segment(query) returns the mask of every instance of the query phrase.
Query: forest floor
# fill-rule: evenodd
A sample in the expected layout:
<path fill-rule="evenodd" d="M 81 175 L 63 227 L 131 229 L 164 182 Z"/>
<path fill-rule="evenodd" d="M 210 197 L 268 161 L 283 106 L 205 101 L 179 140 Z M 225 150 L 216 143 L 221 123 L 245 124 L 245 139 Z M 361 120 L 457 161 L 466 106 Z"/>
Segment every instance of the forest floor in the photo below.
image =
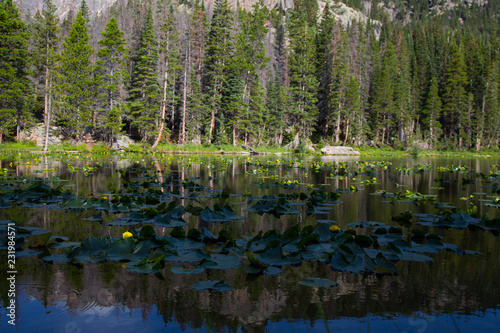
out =
<path fill-rule="evenodd" d="M 365 147 L 352 147 L 363 155 L 367 156 L 388 155 L 442 156 L 464 156 L 500 157 L 500 151 L 478 151 L 474 150 L 464 151 L 451 151 L 423 150 L 419 151 L 397 150 L 390 147 L 382 148 Z M 225 145 L 209 145 L 187 144 L 182 145 L 174 144 L 160 144 L 154 151 L 158 153 L 173 154 L 250 154 L 250 151 L 241 146 Z M 99 143 L 91 145 L 83 144 L 76 145 L 64 141 L 61 145 L 49 146 L 49 152 L 63 151 L 92 152 L 113 152 L 105 143 Z M 24 152 L 41 153 L 43 148 L 33 143 L 13 142 L 0 143 L 0 152 Z M 320 148 L 316 150 L 307 150 L 287 149 L 283 147 L 274 147 L 250 147 L 264 154 L 283 154 L 304 153 L 321 155 Z M 146 153 L 153 152 L 151 148 L 144 144 L 132 144 L 124 151 L 134 153 Z"/>

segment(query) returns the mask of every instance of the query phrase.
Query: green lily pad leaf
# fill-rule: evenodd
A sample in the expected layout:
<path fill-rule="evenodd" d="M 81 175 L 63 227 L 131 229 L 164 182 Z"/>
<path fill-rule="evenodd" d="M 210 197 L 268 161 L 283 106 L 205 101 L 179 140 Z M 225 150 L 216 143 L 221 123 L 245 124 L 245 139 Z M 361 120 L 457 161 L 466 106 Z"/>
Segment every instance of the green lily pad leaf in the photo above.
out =
<path fill-rule="evenodd" d="M 262 270 L 262 271 L 264 275 L 275 276 L 280 274 L 283 273 L 283 270 L 277 267 L 272 266 L 268 266 L 268 267 Z"/>
<path fill-rule="evenodd" d="M 206 290 L 211 291 L 215 291 L 224 292 L 233 290 L 233 288 L 225 283 L 224 281 L 220 280 L 207 280 L 205 281 L 201 281 L 196 283 L 191 286 L 191 290 L 192 289 L 196 291 L 204 291 Z"/>
<path fill-rule="evenodd" d="M 33 256 L 38 255 L 44 252 L 40 251 L 34 250 L 26 250 L 24 251 L 17 251 L 15 252 L 15 256 L 16 258 L 25 257 Z"/>
<path fill-rule="evenodd" d="M 278 257 L 268 253 L 277 252 L 275 251 L 270 251 L 268 252 L 267 252 L 262 255 L 258 256 L 258 260 L 263 263 L 267 265 L 273 266 L 277 266 L 279 267 L 289 265 L 299 265 L 302 263 L 302 259 L 300 255 L 298 253 L 294 253 L 286 256 L 282 256 Z"/>
<path fill-rule="evenodd" d="M 328 287 L 332 288 L 333 287 L 337 287 L 338 285 L 337 283 L 328 279 L 318 278 L 314 278 L 310 277 L 305 280 L 300 282 L 299 283 L 299 284 L 310 287 Z"/>
<path fill-rule="evenodd" d="M 145 258 L 136 265 L 127 265 L 127 270 L 130 272 L 145 274 L 157 273 L 161 269 L 165 267 L 164 261 L 165 255 L 160 254 L 156 254 L 150 258 Z"/>
<path fill-rule="evenodd" d="M 183 265 L 176 265 L 170 269 L 170 271 L 176 274 L 187 275 L 191 275 L 203 273 L 206 269 L 202 266 L 198 266 L 200 265 L 190 267 L 186 267 Z"/>
<path fill-rule="evenodd" d="M 212 254 L 209 259 L 203 262 L 202 266 L 206 268 L 215 269 L 236 269 L 242 266 L 241 259 L 235 256 L 222 254 Z"/>
<path fill-rule="evenodd" d="M 42 259 L 44 262 L 53 263 L 67 263 L 71 261 L 71 259 L 66 256 L 68 255 L 64 254 L 59 254 L 55 255 L 52 255 L 43 257 Z"/>
<path fill-rule="evenodd" d="M 364 248 L 367 247 L 371 246 L 373 244 L 373 240 L 371 237 L 363 235 L 356 235 L 354 239 L 355 243 Z"/>
<path fill-rule="evenodd" d="M 318 243 L 320 244 L 315 244 L 309 245 L 306 247 L 307 251 L 314 252 L 324 253 L 328 253 L 333 251 L 334 245 L 329 243 Z"/>
<path fill-rule="evenodd" d="M 174 247 L 178 250 L 194 250 L 203 248 L 205 245 L 204 243 L 200 242 L 187 238 L 181 239 L 183 238 L 178 238 L 176 244 L 175 242 Z"/>
<path fill-rule="evenodd" d="M 82 244 L 79 242 L 62 242 L 60 243 L 55 243 L 50 246 L 51 249 L 55 249 L 68 248 L 80 246 Z"/>
<path fill-rule="evenodd" d="M 180 251 L 176 253 L 169 252 L 171 253 L 167 252 L 165 256 L 165 261 L 173 262 L 192 263 L 196 262 L 200 262 L 205 259 L 209 259 L 211 257 L 210 256 L 203 252 L 199 251 Z M 157 253 L 162 253 L 164 252 L 159 252 L 157 249 Z"/>
<path fill-rule="evenodd" d="M 337 250 L 331 257 L 331 266 L 332 270 L 348 272 L 355 273 L 361 273 L 365 271 L 365 266 L 364 255 L 359 253 L 351 255 L 347 255 L 344 251 Z"/>
<path fill-rule="evenodd" d="M 363 228 L 374 227 L 386 227 L 387 225 L 383 223 L 379 222 L 372 221 L 368 221 L 366 222 L 351 222 L 347 224 L 348 226 L 353 227 L 359 227 Z"/>
<path fill-rule="evenodd" d="M 401 260 L 419 262 L 432 262 L 433 260 L 432 258 L 422 254 L 411 252 L 403 251 L 403 255 L 401 256 Z"/>
<path fill-rule="evenodd" d="M 112 248 L 117 241 L 117 239 L 112 237 L 104 237 L 94 238 L 93 236 L 89 236 L 88 238 L 81 242 L 81 252 L 82 254 L 91 256 L 97 253 L 105 252 Z"/>
<path fill-rule="evenodd" d="M 102 213 L 99 213 L 90 218 L 86 218 L 82 220 L 92 221 L 101 222 L 103 221 Z"/>
<path fill-rule="evenodd" d="M 374 259 L 369 258 L 366 262 L 366 269 L 379 274 L 388 274 L 392 275 L 392 274 L 396 273 L 397 269 L 396 266 L 383 255 L 382 252 L 379 252 Z"/>
<path fill-rule="evenodd" d="M 318 235 L 319 235 L 319 239 L 321 242 L 325 242 L 329 240 L 329 239 L 333 237 L 333 235 L 329 228 L 330 228 L 330 225 L 324 224 L 320 224 L 317 229 L 313 232 Z"/>
<path fill-rule="evenodd" d="M 110 226 L 134 226 L 139 224 L 142 222 L 134 221 L 122 220 L 118 220 L 116 221 L 110 222 L 105 225 Z"/>
<path fill-rule="evenodd" d="M 125 238 L 127 239 L 118 240 L 107 252 L 107 256 L 109 260 L 118 261 L 129 261 L 135 246 L 134 239 L 132 238 Z"/>
<path fill-rule="evenodd" d="M 321 220 L 316 220 L 317 223 L 324 224 L 329 224 L 329 225 L 333 224 L 337 224 L 337 222 L 332 220 L 319 219 Z"/>

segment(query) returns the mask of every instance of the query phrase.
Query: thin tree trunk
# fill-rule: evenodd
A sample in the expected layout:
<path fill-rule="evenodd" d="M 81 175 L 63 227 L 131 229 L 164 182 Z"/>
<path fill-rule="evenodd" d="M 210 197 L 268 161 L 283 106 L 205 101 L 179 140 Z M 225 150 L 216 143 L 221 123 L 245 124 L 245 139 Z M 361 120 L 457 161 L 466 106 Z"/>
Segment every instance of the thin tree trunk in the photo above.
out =
<path fill-rule="evenodd" d="M 346 122 L 346 127 L 345 134 L 344 145 L 346 145 L 348 140 L 349 130 L 349 119 L 347 119 Z"/>
<path fill-rule="evenodd" d="M 341 106 L 339 102 L 339 112 L 337 118 L 336 126 L 335 137 L 335 142 L 337 143 L 339 142 L 340 132 L 340 125 L 341 121 L 340 106 Z"/>
<path fill-rule="evenodd" d="M 175 118 L 175 78 L 176 80 L 175 75 L 173 79 L 172 90 L 172 100 L 171 117 L 171 123 L 172 133 L 174 130 L 175 126 L 174 122 Z"/>
<path fill-rule="evenodd" d="M 166 98 L 167 86 L 168 72 L 169 71 L 165 70 L 164 81 L 163 93 L 163 97 L 161 111 L 161 117 L 160 121 L 161 123 L 159 132 L 157 138 L 154 143 L 152 147 L 152 149 L 156 149 L 159 143 L 160 142 L 164 127 L 164 123 L 166 104 Z"/>
<path fill-rule="evenodd" d="M 51 104 L 51 94 L 49 91 L 48 98 L 48 102 L 46 102 L 47 107 L 46 122 L 45 140 L 43 153 L 45 154 L 47 153 L 48 145 L 49 123 L 50 124 Z M 49 90 L 51 90 L 52 83 L 50 80 L 49 86 Z"/>
<path fill-rule="evenodd" d="M 188 40 L 187 50 L 186 55 L 186 60 L 184 68 L 184 76 L 183 97 L 183 105 L 182 114 L 181 135 L 181 144 L 185 144 L 185 136 L 186 114 L 187 86 L 188 83 L 187 78 L 187 68 L 189 67 L 190 55 L 190 41 Z"/>

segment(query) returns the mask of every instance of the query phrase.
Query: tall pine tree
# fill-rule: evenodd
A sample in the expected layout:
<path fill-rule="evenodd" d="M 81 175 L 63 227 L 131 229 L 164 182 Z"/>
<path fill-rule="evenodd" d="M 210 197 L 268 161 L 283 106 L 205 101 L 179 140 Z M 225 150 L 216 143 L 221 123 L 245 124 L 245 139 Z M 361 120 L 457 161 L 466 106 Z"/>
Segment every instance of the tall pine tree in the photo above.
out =
<path fill-rule="evenodd" d="M 120 132 L 123 126 L 122 121 L 122 117 L 125 107 L 122 93 L 129 76 L 126 66 L 127 55 L 126 40 L 123 38 L 124 32 L 120 30 L 116 19 L 112 17 L 107 25 L 105 30 L 102 34 L 103 38 L 99 42 L 100 48 L 97 54 L 98 59 L 97 65 L 99 69 L 100 79 L 100 92 L 103 101 L 102 116 L 98 124 L 103 131 L 111 147 L 113 146 L 114 137 Z"/>
<path fill-rule="evenodd" d="M 0 2 L 0 110 L 0 144 L 4 136 L 9 135 L 16 124 L 16 118 L 19 120 L 27 106 L 25 101 L 29 91 L 28 70 L 28 59 L 27 44 L 29 36 L 25 23 L 21 21 L 18 9 L 12 2 L 12 0 L 4 0 Z"/>
<path fill-rule="evenodd" d="M 159 109 L 161 95 L 157 71 L 158 69 L 158 53 L 156 37 L 154 31 L 153 16 L 151 8 L 149 8 L 141 37 L 137 54 L 134 60 L 134 66 L 132 78 L 132 85 L 130 91 L 130 106 L 131 126 L 136 132 L 141 140 L 145 142 L 154 140 L 158 133 L 157 130 L 160 124 Z"/>
<path fill-rule="evenodd" d="M 79 11 L 69 35 L 65 38 L 56 68 L 55 83 L 55 90 L 57 110 L 56 123 L 62 127 L 66 136 L 75 136 L 78 140 L 86 127 L 92 125 L 92 111 L 90 107 L 92 97 L 95 96 L 94 87 L 94 68 L 91 64 L 91 57 L 94 51 L 92 47 L 88 44 L 89 40 L 85 20 Z"/>

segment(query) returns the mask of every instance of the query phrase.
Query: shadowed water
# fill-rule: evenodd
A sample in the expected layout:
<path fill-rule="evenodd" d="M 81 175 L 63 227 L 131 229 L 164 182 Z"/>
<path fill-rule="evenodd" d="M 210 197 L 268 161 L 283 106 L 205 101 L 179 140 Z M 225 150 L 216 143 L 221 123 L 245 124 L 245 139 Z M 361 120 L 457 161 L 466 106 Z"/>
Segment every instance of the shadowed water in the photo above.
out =
<path fill-rule="evenodd" d="M 111 262 L 78 265 L 45 263 L 40 259 L 48 253 L 16 259 L 18 316 L 15 328 L 8 324 L 3 310 L 0 316 L 2 330 L 24 331 L 65 332 L 111 331 L 118 325 L 128 331 L 196 331 L 341 332 L 345 331 L 390 332 L 497 332 L 500 327 L 498 309 L 500 302 L 500 245 L 497 233 L 474 228 L 457 229 L 419 226 L 414 218 L 412 224 L 401 226 L 404 234 L 415 228 L 442 236 L 444 241 L 481 254 L 458 255 L 447 250 L 431 254 L 432 262 L 397 262 L 397 275 L 359 274 L 335 271 L 326 263 L 305 261 L 299 266 L 284 266 L 282 275 L 272 276 L 246 274 L 247 262 L 241 268 L 228 270 L 210 269 L 195 275 L 178 275 L 169 270 L 179 263 L 169 263 L 157 275 L 130 273 L 123 267 L 127 263 Z M 444 209 L 434 207 L 436 202 L 449 204 L 464 210 L 471 209 L 471 202 L 477 206 L 477 217 L 500 218 L 499 209 L 483 204 L 493 196 L 492 186 L 500 181 L 497 177 L 488 181 L 474 174 L 496 172 L 495 160 L 488 158 L 438 158 L 382 157 L 339 158 L 347 163 L 346 175 L 334 175 L 325 163 L 316 168 L 310 163 L 321 161 L 320 157 L 272 156 L 250 158 L 239 156 L 116 156 L 95 159 L 86 155 L 75 157 L 65 155 L 47 159 L 3 160 L 1 167 L 10 169 L 13 176 L 45 179 L 57 176 L 62 182 L 48 183 L 53 187 L 61 185 L 80 197 L 106 197 L 123 186 L 124 169 L 139 170 L 127 182 L 165 182 L 167 175 L 175 174 L 179 181 L 157 188 L 165 192 L 192 193 L 181 185 L 182 180 L 191 180 L 205 187 L 202 193 L 219 193 L 223 191 L 236 195 L 228 198 L 199 197 L 197 201 L 177 198 L 178 203 L 212 207 L 215 203 L 226 204 L 245 219 L 222 223 L 211 223 L 206 227 L 216 235 L 224 228 L 236 239 L 272 229 L 283 231 L 295 224 L 317 226 L 317 220 L 333 220 L 343 229 L 349 228 L 348 223 L 374 221 L 397 226 L 392 217 L 406 211 L 416 214 L 437 214 Z M 125 214 L 102 213 L 103 221 L 83 220 L 96 215 L 96 210 L 56 210 L 45 207 L 24 207 L 18 203 L 0 210 L 2 220 L 14 220 L 23 226 L 39 227 L 74 241 L 82 241 L 90 235 L 120 237 L 128 228 L 106 224 Z M 276 216 L 244 212 L 256 202 L 249 202 L 248 197 L 308 192 L 321 185 L 327 191 L 345 190 L 354 185 L 359 191 L 342 193 L 338 201 L 327 214 L 306 215 L 305 207 L 297 206 L 300 214 Z M 403 193 L 407 190 L 438 196 L 433 202 L 417 202 L 380 196 L 380 190 Z M 192 290 L 191 285 L 202 280 L 223 280 L 234 289 L 226 292 Z M 309 277 L 326 278 L 339 284 L 333 288 L 303 286 L 298 283 Z M 188 228 L 201 228 L 204 224 L 200 217 L 187 213 Z M 285 180 L 299 183 L 294 189 L 263 185 Z M 7 284 L 1 280 L 0 289 L 3 309 L 8 303 Z M 464 166 L 463 171 L 444 171 L 438 167 Z M 157 227 L 156 235 L 168 235 L 172 229 Z M 1 260 L 1 272 L 7 271 L 6 260 Z M 357 228 L 358 234 L 367 234 L 368 230 Z M 335 163 L 335 159 L 322 159 L 326 163 Z"/>

